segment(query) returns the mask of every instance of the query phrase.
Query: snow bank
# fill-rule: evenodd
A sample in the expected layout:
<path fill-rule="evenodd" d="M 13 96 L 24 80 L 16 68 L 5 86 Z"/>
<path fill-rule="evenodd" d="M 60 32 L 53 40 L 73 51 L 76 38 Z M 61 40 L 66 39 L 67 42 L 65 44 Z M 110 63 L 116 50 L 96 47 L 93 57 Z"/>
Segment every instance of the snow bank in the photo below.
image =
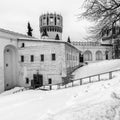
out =
<path fill-rule="evenodd" d="M 120 59 L 116 59 L 118 60 L 107 60 L 94 63 L 91 63 L 87 65 L 76 70 L 73 74 L 75 79 L 76 79 L 92 75 L 101 73 L 110 71 L 118 69 L 120 69 Z"/>
<path fill-rule="evenodd" d="M 119 115 L 120 109 L 120 76 L 118 76 L 118 77 L 110 81 L 104 81 L 102 82 L 89 85 L 82 86 L 82 88 L 78 88 L 78 92 L 77 90 L 68 101 L 67 104 L 68 107 L 55 114 L 47 114 L 47 116 L 44 120 L 120 120 L 120 113 Z M 43 120 L 44 119 L 41 119 L 39 120 Z"/>
<path fill-rule="evenodd" d="M 0 120 L 69 120 L 120 120 L 120 113 L 119 115 L 120 109 L 120 76 L 118 73 L 116 78 L 115 76 L 112 80 L 103 81 L 84 85 L 75 87 L 71 87 L 66 89 L 55 90 L 49 91 L 33 90 L 29 90 L 12 94 L 17 90 L 15 89 L 19 90 L 21 88 L 16 88 L 10 91 L 8 91 L 0 95 Z M 97 71 L 102 72 L 106 70 L 110 70 L 119 68 L 120 64 L 120 60 L 113 60 L 113 63 L 112 61 L 108 61 L 96 63 L 89 64 L 89 65 L 82 68 L 83 72 L 83 76 L 86 74 L 86 75 L 96 73 Z M 79 72 L 82 76 L 82 71 L 75 71 L 76 72 L 76 76 L 78 76 Z M 89 71 L 90 72 L 84 74 L 85 71 Z M 98 68 L 100 69 L 96 69 L 96 65 Z"/>
<path fill-rule="evenodd" d="M 12 89 L 4 92 L 0 94 L 0 97 L 2 95 L 3 96 L 13 94 L 27 90 L 27 88 L 21 87 L 16 87 Z"/>

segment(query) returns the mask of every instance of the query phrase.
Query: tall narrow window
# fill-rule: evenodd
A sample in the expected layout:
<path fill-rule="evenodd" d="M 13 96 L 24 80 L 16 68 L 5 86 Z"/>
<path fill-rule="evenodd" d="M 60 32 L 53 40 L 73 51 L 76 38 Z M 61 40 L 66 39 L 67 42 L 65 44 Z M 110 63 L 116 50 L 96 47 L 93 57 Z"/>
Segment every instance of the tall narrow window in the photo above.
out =
<path fill-rule="evenodd" d="M 48 84 L 52 84 L 52 79 L 50 77 L 48 80 Z"/>
<path fill-rule="evenodd" d="M 55 26 L 56 24 L 56 15 L 55 17 Z"/>
<path fill-rule="evenodd" d="M 22 43 L 21 48 L 24 47 L 26 46 L 24 45 L 26 44 Z"/>
<path fill-rule="evenodd" d="M 44 56 L 45 55 L 41 54 L 41 61 L 44 61 Z"/>
<path fill-rule="evenodd" d="M 29 84 L 29 78 L 26 78 L 26 84 Z"/>
<path fill-rule="evenodd" d="M 31 62 L 34 62 L 34 55 L 31 55 Z"/>
<path fill-rule="evenodd" d="M 21 55 L 21 62 L 24 62 L 24 57 L 25 56 Z"/>
<path fill-rule="evenodd" d="M 52 61 L 55 61 L 56 60 L 56 56 L 53 52 L 52 57 Z"/>

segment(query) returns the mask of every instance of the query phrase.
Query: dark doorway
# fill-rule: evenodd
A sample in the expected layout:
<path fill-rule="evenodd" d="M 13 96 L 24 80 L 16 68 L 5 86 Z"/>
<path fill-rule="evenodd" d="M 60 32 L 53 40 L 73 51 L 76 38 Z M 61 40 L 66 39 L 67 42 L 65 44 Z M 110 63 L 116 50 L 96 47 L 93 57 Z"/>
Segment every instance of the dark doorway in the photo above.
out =
<path fill-rule="evenodd" d="M 106 54 L 106 60 L 108 60 L 108 54 Z"/>
<path fill-rule="evenodd" d="M 50 86 L 50 90 L 52 90 L 52 84 L 51 86 L 52 82 L 52 79 L 50 78 L 48 79 L 48 83 Z"/>
<path fill-rule="evenodd" d="M 48 84 L 52 84 L 52 79 L 50 77 L 48 80 Z"/>
<path fill-rule="evenodd" d="M 31 83 L 31 85 L 35 88 L 43 86 L 43 75 L 37 74 L 33 74 L 33 79 Z"/>
<path fill-rule="evenodd" d="M 79 54 L 79 62 L 83 63 L 84 62 L 83 55 Z"/>

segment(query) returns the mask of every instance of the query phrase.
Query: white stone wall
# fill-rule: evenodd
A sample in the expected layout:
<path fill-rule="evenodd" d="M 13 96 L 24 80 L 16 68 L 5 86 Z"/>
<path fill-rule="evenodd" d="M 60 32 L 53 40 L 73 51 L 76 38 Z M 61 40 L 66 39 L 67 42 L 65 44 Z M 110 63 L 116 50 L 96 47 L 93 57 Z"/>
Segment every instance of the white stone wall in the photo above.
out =
<path fill-rule="evenodd" d="M 5 83 L 4 76 L 4 50 L 6 46 L 11 45 L 17 48 L 18 45 L 17 38 L 21 37 L 25 37 L 25 35 L 19 34 L 13 32 L 7 31 L 9 30 L 0 29 L 0 53 L 1 51 L 0 56 L 0 93 L 3 92 L 5 88 L 5 84 L 3 83 Z"/>
<path fill-rule="evenodd" d="M 66 59 L 65 64 L 66 62 L 67 73 L 71 72 L 71 71 L 79 65 L 79 55 L 80 51 L 79 51 L 73 47 L 69 46 L 71 45 L 66 44 L 65 47 L 65 61 Z"/>
<path fill-rule="evenodd" d="M 54 39 L 55 39 L 56 35 L 58 34 L 61 41 L 62 37 L 62 33 L 53 31 L 54 32 L 51 31 L 50 33 L 49 31 L 47 32 L 49 37 L 47 38 Z"/>
<path fill-rule="evenodd" d="M 55 84 L 61 82 L 61 76 L 65 76 L 66 75 L 65 70 L 66 70 L 65 61 L 65 56 L 64 54 L 65 48 L 63 43 L 59 43 L 45 42 L 25 41 L 21 41 L 19 43 L 19 47 L 20 47 L 23 42 L 25 43 L 25 48 L 19 48 L 19 60 L 20 68 L 21 70 L 19 84 L 23 86 L 28 86 L 31 84 L 25 84 L 25 78 L 28 77 L 31 81 L 33 78 L 33 74 L 36 74 L 37 72 L 37 70 L 39 70 L 39 74 L 42 74 L 43 76 L 43 78 L 44 84 L 48 84 L 48 79 L 51 78 L 52 78 L 52 82 Z M 51 56 L 53 52 L 54 53 L 56 54 L 56 60 L 54 61 L 51 60 Z M 25 56 L 25 61 L 22 63 L 20 60 L 20 56 L 23 55 Z M 40 55 L 43 54 L 44 54 L 44 61 L 40 61 Z M 34 62 L 31 62 L 30 59 L 30 55 L 34 55 Z M 24 71 L 26 72 L 23 72 Z"/>
<path fill-rule="evenodd" d="M 19 84 L 26 87 L 31 85 L 31 82 L 28 84 L 25 83 L 25 78 L 28 77 L 30 81 L 33 79 L 33 74 L 36 74 L 38 70 L 39 72 L 39 74 L 43 75 L 43 82 L 44 84 L 48 84 L 48 79 L 51 78 L 52 80 L 52 84 L 54 84 L 62 82 L 62 77 L 64 77 L 66 76 L 68 71 L 66 71 L 70 68 L 72 69 L 79 65 L 79 51 L 75 48 L 67 43 L 63 42 L 46 42 L 39 40 L 41 41 L 32 41 L 20 40 L 18 45 L 19 47 L 19 62 L 21 71 L 20 76 Z M 56 60 L 54 61 L 51 60 L 51 54 L 54 53 L 56 54 Z M 22 63 L 20 60 L 20 56 L 23 55 L 25 56 L 25 61 Z M 43 54 L 44 54 L 44 61 L 40 61 L 40 55 Z M 31 62 L 30 59 L 30 55 L 34 55 L 34 62 Z M 71 55 L 72 59 L 68 60 L 67 58 L 67 54 Z M 21 48 L 22 43 L 26 44 L 24 48 Z M 73 58 L 74 56 L 74 60 Z M 24 71 L 26 72 L 23 72 Z"/>
<path fill-rule="evenodd" d="M 80 44 L 76 45 L 78 44 L 74 45 L 82 52 L 83 55 L 85 52 L 86 51 L 90 51 L 92 54 L 92 62 L 95 62 L 96 60 L 96 53 L 97 51 L 101 51 L 103 56 L 103 60 L 107 59 L 106 58 L 106 53 L 105 55 L 106 50 L 109 51 L 108 54 L 108 59 L 111 59 L 112 57 L 112 48 L 110 46 L 106 46 L 94 45 L 86 45 L 88 44 L 84 45 L 78 45 Z"/>
<path fill-rule="evenodd" d="M 9 39 L 4 37 L 0 37 L 0 53 L 1 51 L 0 56 L 0 92 L 4 91 L 4 48 L 8 45 L 12 45 L 17 46 L 17 41 L 15 40 Z"/>

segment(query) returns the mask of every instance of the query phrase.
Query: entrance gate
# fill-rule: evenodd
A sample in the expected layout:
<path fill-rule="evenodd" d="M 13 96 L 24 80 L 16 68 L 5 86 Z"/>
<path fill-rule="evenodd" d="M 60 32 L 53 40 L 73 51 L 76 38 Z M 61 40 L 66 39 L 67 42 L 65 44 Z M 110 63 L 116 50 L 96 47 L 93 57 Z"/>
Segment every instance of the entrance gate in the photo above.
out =
<path fill-rule="evenodd" d="M 43 76 L 37 73 L 38 74 L 33 74 L 33 80 L 31 81 L 31 85 L 34 89 L 35 88 L 43 86 Z"/>

